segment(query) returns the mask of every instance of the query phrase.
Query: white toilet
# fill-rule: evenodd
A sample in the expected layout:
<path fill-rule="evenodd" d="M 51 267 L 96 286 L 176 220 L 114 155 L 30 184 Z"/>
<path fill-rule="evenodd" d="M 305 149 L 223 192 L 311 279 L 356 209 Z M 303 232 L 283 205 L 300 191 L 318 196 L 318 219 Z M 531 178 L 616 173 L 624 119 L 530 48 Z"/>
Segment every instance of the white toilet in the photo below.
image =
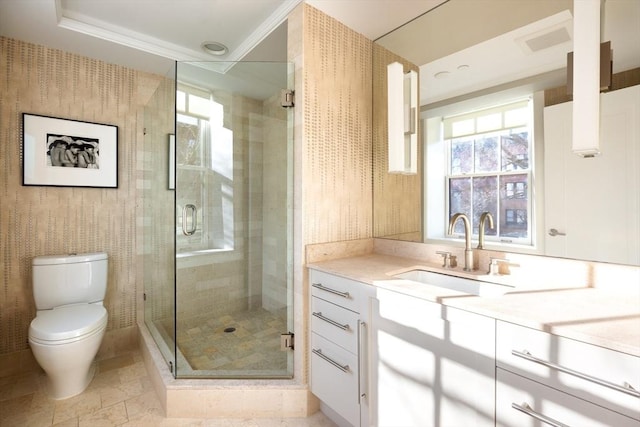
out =
<path fill-rule="evenodd" d="M 93 377 L 95 366 L 93 362 L 105 333 L 107 322 L 107 312 L 103 305 L 107 282 L 108 258 L 107 253 L 88 253 L 67 255 L 35 257 L 32 262 L 33 282 L 33 293 L 37 311 L 36 316 L 31 323 L 29 331 L 29 342 L 35 358 L 47 375 L 49 395 L 55 399 L 65 399 L 78 394 L 86 389 Z"/>

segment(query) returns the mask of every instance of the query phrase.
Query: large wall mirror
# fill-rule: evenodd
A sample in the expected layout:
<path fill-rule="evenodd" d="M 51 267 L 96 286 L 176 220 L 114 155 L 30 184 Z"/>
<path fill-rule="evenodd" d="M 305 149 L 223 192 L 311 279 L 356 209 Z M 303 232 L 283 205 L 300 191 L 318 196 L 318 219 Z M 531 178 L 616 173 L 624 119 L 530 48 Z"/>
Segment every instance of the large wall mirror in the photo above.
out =
<path fill-rule="evenodd" d="M 374 97 L 373 164 L 375 237 L 420 242 L 459 245 L 461 238 L 457 230 L 452 237 L 445 232 L 449 217 L 456 211 L 467 213 L 472 222 L 476 246 L 480 213 L 487 211 L 494 215 L 494 230 L 486 229 L 485 248 L 489 249 L 640 266 L 640 1 L 631 0 L 602 0 L 602 42 L 611 41 L 611 84 L 601 92 L 600 156 L 585 159 L 571 152 L 572 95 L 567 76 L 567 54 L 573 51 L 573 0 L 431 0 L 434 8 L 374 42 L 373 59 Z M 419 71 L 420 125 L 418 174 L 392 174 L 388 172 L 386 71 L 390 62 L 402 62 L 405 71 Z"/>

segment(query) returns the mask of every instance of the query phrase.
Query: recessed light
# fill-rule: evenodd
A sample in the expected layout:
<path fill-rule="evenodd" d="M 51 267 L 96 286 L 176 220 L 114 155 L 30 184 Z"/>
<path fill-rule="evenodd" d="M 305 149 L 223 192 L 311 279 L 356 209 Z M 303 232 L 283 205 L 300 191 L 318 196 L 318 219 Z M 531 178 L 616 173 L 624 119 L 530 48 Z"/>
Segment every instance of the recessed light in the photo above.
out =
<path fill-rule="evenodd" d="M 461 71 L 465 71 L 469 69 L 471 67 L 468 65 L 464 64 L 457 66 L 457 70 Z"/>
<path fill-rule="evenodd" d="M 439 79 L 447 78 L 450 74 L 450 72 L 446 71 L 441 71 L 434 74 L 434 78 Z"/>
<path fill-rule="evenodd" d="M 219 56 L 225 55 L 228 51 L 228 48 L 223 44 L 218 42 L 210 41 L 206 41 L 201 44 L 202 49 L 206 52 L 212 55 Z"/>

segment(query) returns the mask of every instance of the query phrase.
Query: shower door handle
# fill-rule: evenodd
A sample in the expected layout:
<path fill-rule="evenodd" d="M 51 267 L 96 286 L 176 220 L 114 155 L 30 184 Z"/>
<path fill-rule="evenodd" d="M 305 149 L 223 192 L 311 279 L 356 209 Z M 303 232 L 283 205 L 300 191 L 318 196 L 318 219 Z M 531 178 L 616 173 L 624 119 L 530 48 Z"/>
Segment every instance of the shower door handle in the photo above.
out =
<path fill-rule="evenodd" d="M 197 228 L 197 209 L 195 205 L 191 204 L 187 204 L 183 207 L 182 214 L 182 230 L 184 235 L 189 236 L 193 235 Z M 191 227 L 187 228 L 188 211 L 191 211 Z"/>

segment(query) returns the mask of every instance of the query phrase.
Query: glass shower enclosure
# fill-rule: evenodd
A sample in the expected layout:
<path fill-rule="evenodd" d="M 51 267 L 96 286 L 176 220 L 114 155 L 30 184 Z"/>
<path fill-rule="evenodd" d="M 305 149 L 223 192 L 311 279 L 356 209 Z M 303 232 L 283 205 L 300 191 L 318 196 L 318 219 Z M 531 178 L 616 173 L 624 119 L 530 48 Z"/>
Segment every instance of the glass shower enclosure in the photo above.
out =
<path fill-rule="evenodd" d="M 292 243 L 293 110 L 283 100 L 288 100 L 288 89 L 293 87 L 293 69 L 291 64 L 276 62 L 181 62 L 177 64 L 175 88 L 175 132 L 167 138 L 166 191 L 173 195 L 168 206 L 155 206 L 161 219 L 171 210 L 171 221 L 167 224 L 173 240 L 171 268 L 161 268 L 171 277 L 157 278 L 149 286 L 145 272 L 145 322 L 176 378 L 291 378 L 293 374 L 293 353 L 289 336 L 293 328 L 291 248 Z M 163 253 L 166 249 L 158 247 L 158 252 Z"/>

